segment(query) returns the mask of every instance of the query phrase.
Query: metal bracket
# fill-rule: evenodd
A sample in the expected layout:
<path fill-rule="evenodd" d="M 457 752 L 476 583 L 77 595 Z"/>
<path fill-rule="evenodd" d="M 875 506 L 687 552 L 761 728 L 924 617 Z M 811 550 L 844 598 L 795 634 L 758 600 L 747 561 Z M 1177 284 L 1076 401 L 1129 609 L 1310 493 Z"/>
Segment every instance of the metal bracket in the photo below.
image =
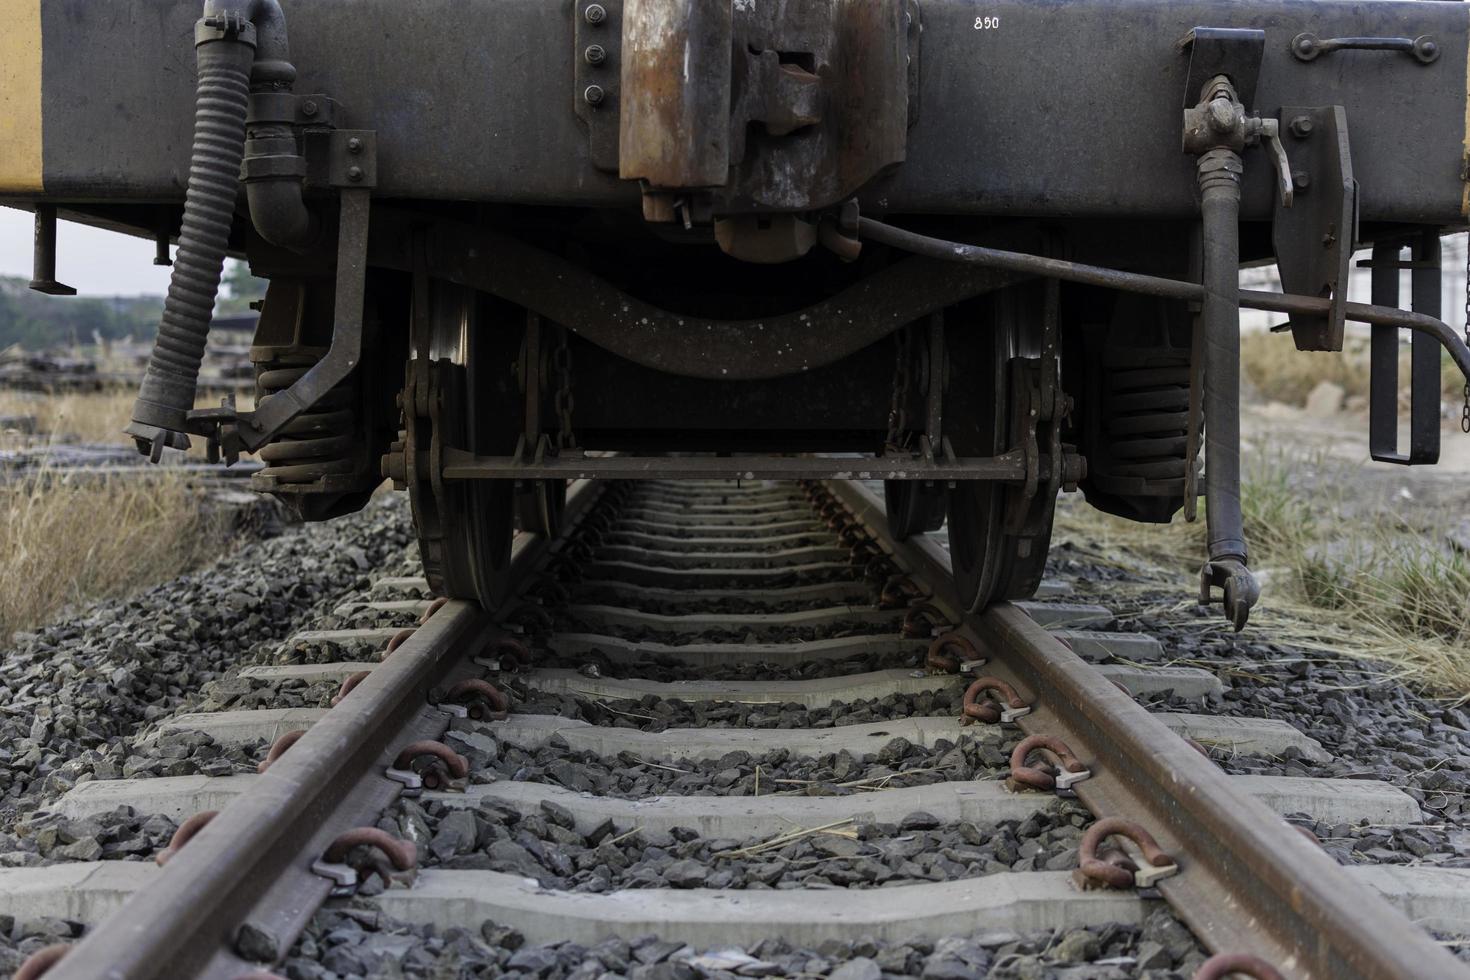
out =
<path fill-rule="evenodd" d="M 1357 237 L 1357 188 L 1353 173 L 1345 109 L 1341 106 L 1311 107 L 1282 107 L 1279 120 L 1286 140 L 1291 144 L 1292 178 L 1296 193 L 1294 205 L 1288 208 L 1277 201 L 1272 236 L 1284 292 L 1331 298 L 1329 315 L 1294 314 L 1289 317 L 1297 350 L 1334 351 L 1342 350 L 1351 256 Z"/>
<path fill-rule="evenodd" d="M 329 352 L 286 390 L 270 395 L 255 412 L 237 413 L 230 409 L 207 409 L 188 413 L 189 432 L 217 439 L 231 462 L 243 451 L 253 451 L 266 444 L 299 415 L 342 381 L 358 365 L 361 355 L 371 191 L 357 183 L 341 190 L 334 328 Z"/>
<path fill-rule="evenodd" d="M 573 91 L 574 112 L 587 127 L 590 163 L 597 169 L 616 173 L 619 168 L 619 132 L 623 0 L 578 0 L 572 6 L 574 45 L 573 60 L 574 68 Z"/>
<path fill-rule="evenodd" d="M 1190 60 L 1183 102 L 1185 108 L 1191 107 L 1200 101 L 1203 87 L 1221 74 L 1230 80 L 1242 105 L 1249 107 L 1255 106 L 1255 92 L 1265 48 L 1265 34 L 1264 30 L 1204 27 L 1193 28 L 1180 42 L 1179 47 L 1190 51 Z"/>
<path fill-rule="evenodd" d="M 1409 453 L 1399 452 L 1399 387 L 1400 329 L 1385 325 L 1374 325 L 1371 332 L 1369 446 L 1373 460 L 1404 465 L 1436 464 L 1440 454 L 1440 421 L 1441 361 L 1439 344 L 1433 336 L 1416 332 L 1411 339 Z M 1372 304 L 1398 308 L 1400 300 L 1400 271 L 1407 266 L 1411 271 L 1411 299 L 1413 311 L 1439 319 L 1441 312 L 1441 282 L 1440 241 L 1435 229 L 1407 242 L 1400 240 L 1375 243 L 1372 260 L 1364 264 L 1372 268 Z M 1400 250 L 1407 244 L 1412 258 L 1407 263 L 1399 261 Z"/>
<path fill-rule="evenodd" d="M 376 188 L 377 179 L 376 132 L 365 130 L 332 130 L 328 136 L 327 171 L 327 182 L 330 187 L 343 189 L 358 188 Z"/>

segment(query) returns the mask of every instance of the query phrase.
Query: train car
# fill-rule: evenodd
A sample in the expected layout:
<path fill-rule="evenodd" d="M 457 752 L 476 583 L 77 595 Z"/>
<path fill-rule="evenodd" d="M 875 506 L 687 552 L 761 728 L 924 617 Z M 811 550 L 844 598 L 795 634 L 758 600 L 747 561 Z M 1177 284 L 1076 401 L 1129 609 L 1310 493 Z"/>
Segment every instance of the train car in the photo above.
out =
<path fill-rule="evenodd" d="M 568 479 L 859 477 L 884 480 L 891 522 L 905 536 L 947 526 L 956 583 L 971 608 L 1032 593 L 1043 573 L 1057 492 L 1079 487 L 1094 507 L 1138 521 L 1166 521 L 1204 496 L 1209 533 L 1200 586 L 1240 629 L 1257 597 L 1239 508 L 1239 308 L 1276 311 L 1302 351 L 1340 350 L 1347 320 L 1373 324 L 1372 450 L 1375 458 L 1424 464 L 1438 457 L 1441 348 L 1470 374 L 1470 349 L 1441 316 L 1439 235 L 1466 225 L 1470 8 L 1458 2 L 1294 0 L 235 0 L 7 0 L 0 42 L 0 201 L 36 211 L 36 288 L 55 292 L 56 215 L 156 238 L 161 260 L 178 244 L 166 310 L 129 431 L 151 456 L 201 437 L 227 457 L 257 451 L 267 466 L 254 480 L 311 521 L 352 512 L 388 477 L 409 493 L 428 578 L 440 594 L 500 602 L 513 527 L 554 532 Z M 225 255 L 243 256 L 270 284 L 252 349 L 260 397 L 255 410 L 196 406 L 196 379 Z M 1399 336 L 1409 336 L 1413 396 L 1407 447 L 1398 445 Z M 1372 245 L 1373 303 L 1352 304 L 1345 292 L 1353 250 Z M 1241 263 L 1278 262 L 1283 293 L 1240 290 Z"/>

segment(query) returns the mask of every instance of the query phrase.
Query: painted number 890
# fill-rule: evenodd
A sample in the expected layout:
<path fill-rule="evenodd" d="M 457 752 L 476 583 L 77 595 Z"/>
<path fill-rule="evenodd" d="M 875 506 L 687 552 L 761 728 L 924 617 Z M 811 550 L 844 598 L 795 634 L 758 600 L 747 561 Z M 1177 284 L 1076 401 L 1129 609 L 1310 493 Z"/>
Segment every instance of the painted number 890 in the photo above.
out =
<path fill-rule="evenodd" d="M 1000 17 L 997 15 L 993 16 L 986 16 L 976 17 L 974 24 L 974 30 L 992 30 L 1000 28 Z"/>

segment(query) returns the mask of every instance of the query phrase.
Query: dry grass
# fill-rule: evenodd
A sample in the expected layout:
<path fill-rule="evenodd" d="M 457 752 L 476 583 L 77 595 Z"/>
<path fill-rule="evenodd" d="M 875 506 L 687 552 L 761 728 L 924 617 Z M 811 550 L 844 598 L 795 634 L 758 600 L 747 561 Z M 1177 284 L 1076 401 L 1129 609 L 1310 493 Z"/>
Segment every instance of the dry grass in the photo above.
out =
<path fill-rule="evenodd" d="M 1247 539 L 1252 547 L 1252 565 L 1264 581 L 1263 598 L 1251 624 L 1268 638 L 1311 650 L 1341 653 L 1382 664 L 1387 672 L 1434 695 L 1460 701 L 1470 700 L 1470 559 L 1441 545 L 1433 519 L 1421 530 L 1386 512 L 1364 512 L 1349 499 L 1357 482 L 1351 479 L 1323 479 L 1322 471 L 1334 466 L 1323 459 L 1256 450 L 1246 454 L 1244 501 Z M 1168 526 L 1138 526 L 1075 505 L 1059 515 L 1059 532 L 1087 542 L 1143 576 L 1150 584 L 1192 593 L 1204 551 L 1204 516 L 1193 526 L 1178 518 Z M 1167 615 L 1190 604 L 1186 601 L 1150 612 Z"/>
<path fill-rule="evenodd" d="M 111 477 L 72 484 L 55 480 L 44 474 L 0 486 L 0 645 L 5 645 L 13 631 L 33 628 L 54 619 L 63 609 L 108 597 L 124 595 L 197 567 L 216 554 L 227 533 L 225 523 L 201 506 L 200 494 L 183 475 L 160 470 L 139 478 Z"/>
<path fill-rule="evenodd" d="M 0 416 L 32 417 L 35 421 L 33 434 L 0 431 L 0 448 L 17 448 L 21 446 L 52 443 L 130 444 L 131 439 L 122 432 L 130 420 L 136 392 L 130 389 L 118 388 L 96 392 L 51 394 L 5 390 L 0 390 Z M 248 393 L 240 393 L 236 402 L 243 411 L 252 408 L 252 399 Z M 200 397 L 199 407 L 218 405 L 218 395 Z M 191 455 L 203 455 L 203 439 L 195 438 Z"/>
<path fill-rule="evenodd" d="M 1315 385 L 1325 380 L 1341 385 L 1348 396 L 1368 396 L 1369 373 L 1366 344 L 1350 341 L 1342 352 L 1297 352 L 1289 334 L 1254 333 L 1241 336 L 1241 367 L 1243 375 L 1264 399 L 1301 406 Z"/>
<path fill-rule="evenodd" d="M 1348 337 L 1341 352 L 1299 352 L 1288 333 L 1275 334 L 1262 332 L 1241 335 L 1241 365 L 1243 376 L 1263 399 L 1299 406 L 1304 404 L 1309 393 L 1322 381 L 1330 381 L 1343 387 L 1346 397 L 1367 398 L 1369 391 L 1369 342 L 1364 338 Z M 1441 398 L 1457 403 L 1462 395 L 1464 380 L 1446 353 L 1442 355 Z M 1408 384 L 1408 359 L 1406 354 L 1400 358 L 1399 376 L 1401 392 L 1406 393 Z"/>
<path fill-rule="evenodd" d="M 106 443 L 123 443 L 127 440 L 122 431 L 129 419 L 135 395 L 127 390 L 50 395 L 30 392 L 0 391 L 0 416 L 29 416 L 35 419 L 35 430 L 44 441 Z"/>

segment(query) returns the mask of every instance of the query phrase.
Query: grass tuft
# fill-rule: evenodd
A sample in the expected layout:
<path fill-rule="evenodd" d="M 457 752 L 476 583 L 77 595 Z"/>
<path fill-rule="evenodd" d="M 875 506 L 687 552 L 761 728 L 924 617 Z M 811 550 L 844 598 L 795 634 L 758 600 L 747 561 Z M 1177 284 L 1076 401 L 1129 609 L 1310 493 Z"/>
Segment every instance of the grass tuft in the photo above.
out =
<path fill-rule="evenodd" d="M 0 644 L 7 644 L 13 631 L 31 629 L 52 620 L 66 608 L 129 593 L 196 568 L 211 559 L 225 543 L 230 530 L 226 518 L 204 504 L 201 493 L 184 475 L 156 469 L 143 475 L 113 476 L 72 483 L 54 479 L 44 472 L 0 486 Z"/>
<path fill-rule="evenodd" d="M 1470 557 L 1441 543 L 1442 524 L 1431 514 L 1418 527 L 1385 510 L 1367 509 L 1351 496 L 1362 483 L 1324 456 L 1255 449 L 1244 454 L 1243 509 L 1252 566 L 1264 580 L 1263 599 L 1251 623 L 1275 640 L 1315 650 L 1336 652 L 1385 665 L 1389 672 L 1435 695 L 1470 702 Z M 1152 585 L 1191 590 L 1204 553 L 1205 519 L 1189 525 L 1179 518 L 1167 526 L 1135 525 L 1071 505 L 1059 512 L 1058 531 L 1090 540 L 1103 554 L 1113 554 Z M 1163 615 L 1183 611 L 1186 605 L 1148 611 Z"/>

